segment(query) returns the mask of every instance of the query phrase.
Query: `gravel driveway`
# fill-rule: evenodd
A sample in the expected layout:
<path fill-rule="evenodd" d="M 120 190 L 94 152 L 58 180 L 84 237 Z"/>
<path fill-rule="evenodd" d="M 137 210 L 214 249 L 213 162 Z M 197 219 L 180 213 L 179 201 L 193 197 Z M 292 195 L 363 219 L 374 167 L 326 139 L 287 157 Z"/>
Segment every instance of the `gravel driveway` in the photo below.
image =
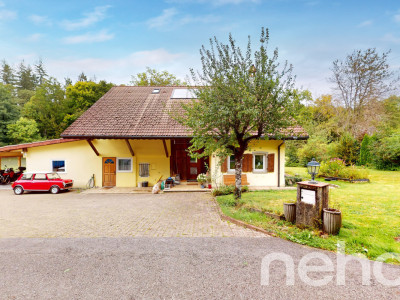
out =
<path fill-rule="evenodd" d="M 203 193 L 172 193 L 156 195 L 150 194 L 88 194 L 73 192 L 62 193 L 55 195 L 47 193 L 30 193 L 17 196 L 11 191 L 0 191 L 0 238 L 17 237 L 147 237 L 244 237 L 265 236 L 264 234 L 258 233 L 221 220 L 218 214 L 216 205 L 209 194 Z"/>

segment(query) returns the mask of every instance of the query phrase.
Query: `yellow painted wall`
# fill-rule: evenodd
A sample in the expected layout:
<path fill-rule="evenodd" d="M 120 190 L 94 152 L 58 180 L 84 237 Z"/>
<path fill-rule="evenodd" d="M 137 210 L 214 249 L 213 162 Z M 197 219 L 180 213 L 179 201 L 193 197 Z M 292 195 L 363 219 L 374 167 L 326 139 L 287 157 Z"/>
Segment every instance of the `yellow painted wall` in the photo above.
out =
<path fill-rule="evenodd" d="M 125 140 L 93 140 L 93 144 L 101 155 L 97 157 L 94 152 L 86 141 L 79 141 L 38 147 L 30 148 L 27 153 L 27 172 L 47 172 L 51 171 L 51 160 L 66 160 L 66 172 L 59 175 L 63 178 L 69 178 L 74 180 L 74 186 L 84 188 L 89 180 L 92 174 L 95 174 L 95 182 L 96 186 L 102 186 L 102 157 L 132 158 L 133 169 L 132 172 L 116 172 L 116 186 L 121 187 L 133 187 L 137 186 L 138 181 L 148 181 L 150 186 L 155 184 L 157 179 L 161 176 L 165 179 L 170 176 L 170 159 L 166 157 L 163 145 L 162 140 L 130 140 L 135 156 L 132 157 Z M 150 163 L 150 177 L 144 178 L 139 178 L 138 173 L 138 164 L 142 162 Z M 166 141 L 169 155 L 171 150 L 170 141 Z"/>
<path fill-rule="evenodd" d="M 264 173 L 246 172 L 247 178 L 250 186 L 265 186 L 265 187 L 278 185 L 278 146 L 283 142 L 278 140 L 262 140 L 258 141 L 255 141 L 250 144 L 249 148 L 244 154 L 250 154 L 257 151 L 271 153 L 275 153 L 274 168 L 274 172 Z M 210 162 L 212 175 L 212 179 L 215 185 L 219 185 L 223 184 L 223 174 L 234 174 L 234 172 L 221 173 L 221 168 L 217 155 L 212 155 Z M 284 175 L 285 157 L 285 146 L 284 143 L 281 147 L 281 163 L 280 185 L 283 186 L 285 185 Z"/>

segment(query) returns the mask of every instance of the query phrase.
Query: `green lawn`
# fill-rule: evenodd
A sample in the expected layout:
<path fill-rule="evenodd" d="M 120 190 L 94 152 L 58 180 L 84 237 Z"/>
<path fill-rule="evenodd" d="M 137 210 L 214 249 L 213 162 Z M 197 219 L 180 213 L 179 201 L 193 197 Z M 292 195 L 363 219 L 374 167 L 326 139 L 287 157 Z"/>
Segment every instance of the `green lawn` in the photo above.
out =
<path fill-rule="evenodd" d="M 287 200 L 296 200 L 296 190 L 262 191 L 244 193 L 242 198 L 244 205 L 237 209 L 234 204 L 233 195 L 221 196 L 217 198 L 224 213 L 230 216 L 264 228 L 280 237 L 299 243 L 315 247 L 331 250 L 336 250 L 337 241 L 344 241 L 346 245 L 346 253 L 353 254 L 365 254 L 368 258 L 373 259 L 386 252 L 400 253 L 400 243 L 393 238 L 400 236 L 400 172 L 369 170 L 371 183 L 352 183 L 337 181 L 331 182 L 341 187 L 329 190 L 330 205 L 342 209 L 343 225 L 339 236 L 321 236 L 321 232 L 310 230 L 301 230 L 287 222 L 275 220 L 259 213 L 249 211 L 248 208 L 252 207 L 280 214 L 283 214 L 283 202 Z M 306 168 L 286 168 L 286 172 L 306 176 Z"/>

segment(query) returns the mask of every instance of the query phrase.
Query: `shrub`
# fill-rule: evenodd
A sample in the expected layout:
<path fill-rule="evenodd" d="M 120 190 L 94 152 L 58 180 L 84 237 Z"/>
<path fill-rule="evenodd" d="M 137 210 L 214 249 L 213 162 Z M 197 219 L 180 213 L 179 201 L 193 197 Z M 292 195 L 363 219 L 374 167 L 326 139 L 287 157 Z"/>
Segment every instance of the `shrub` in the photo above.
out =
<path fill-rule="evenodd" d="M 325 176 L 343 178 L 354 180 L 357 179 L 368 179 L 368 174 L 367 170 L 358 168 L 353 165 L 347 167 L 344 161 L 338 158 L 334 158 L 327 162 L 322 162 L 321 165 L 319 174 Z"/>
<path fill-rule="evenodd" d="M 317 138 L 318 139 L 310 139 L 303 147 L 299 149 L 297 153 L 299 158 L 300 163 L 302 166 L 306 166 L 308 162 L 309 162 L 314 158 L 318 161 L 323 161 L 328 159 L 329 158 L 327 152 L 327 144 L 326 142 L 322 140 Z"/>
<path fill-rule="evenodd" d="M 331 161 L 321 163 L 319 174 L 324 176 L 335 177 L 339 177 L 339 175 L 346 167 L 346 165 L 344 161 L 338 158 L 334 158 L 330 160 Z"/>
<path fill-rule="evenodd" d="M 288 186 L 292 186 L 296 184 L 298 182 L 302 181 L 303 179 L 302 177 L 298 176 L 294 175 L 296 176 L 285 176 L 285 185 Z"/>
<path fill-rule="evenodd" d="M 354 165 L 352 165 L 350 166 L 345 168 L 341 170 L 338 177 L 342 178 L 346 178 L 351 180 L 362 179 L 368 179 L 369 175 L 367 170 L 358 168 Z"/>
<path fill-rule="evenodd" d="M 348 165 L 356 163 L 359 157 L 360 146 L 358 141 L 349 133 L 344 133 L 340 139 L 337 148 L 337 153 L 339 157 L 345 161 Z"/>
<path fill-rule="evenodd" d="M 371 138 L 369 135 L 365 134 L 361 143 L 360 149 L 360 153 L 359 162 L 358 160 L 359 165 L 370 165 L 372 161 L 372 156 L 370 147 L 371 143 Z"/>
<path fill-rule="evenodd" d="M 374 142 L 372 147 L 373 157 L 373 163 L 377 169 L 388 170 L 400 170 L 400 130 L 397 130 L 389 136 L 383 138 Z"/>
<path fill-rule="evenodd" d="M 233 194 L 235 189 L 235 186 L 231 185 L 223 185 L 219 187 L 212 190 L 212 195 L 215 196 L 226 195 Z M 249 190 L 248 186 L 242 186 L 241 191 L 242 189 L 242 193 L 244 192 L 248 192 Z"/>

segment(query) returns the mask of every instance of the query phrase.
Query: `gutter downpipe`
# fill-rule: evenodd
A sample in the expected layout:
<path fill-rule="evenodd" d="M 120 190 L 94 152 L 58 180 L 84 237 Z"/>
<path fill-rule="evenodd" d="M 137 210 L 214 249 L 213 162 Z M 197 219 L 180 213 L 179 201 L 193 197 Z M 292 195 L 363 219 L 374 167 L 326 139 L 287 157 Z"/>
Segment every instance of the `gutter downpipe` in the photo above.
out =
<path fill-rule="evenodd" d="M 285 142 L 286 141 L 282 141 L 282 142 L 278 147 L 278 187 L 280 187 L 280 176 L 281 170 L 280 166 L 281 162 L 280 155 L 281 157 L 281 153 L 280 149 L 281 147 Z"/>

